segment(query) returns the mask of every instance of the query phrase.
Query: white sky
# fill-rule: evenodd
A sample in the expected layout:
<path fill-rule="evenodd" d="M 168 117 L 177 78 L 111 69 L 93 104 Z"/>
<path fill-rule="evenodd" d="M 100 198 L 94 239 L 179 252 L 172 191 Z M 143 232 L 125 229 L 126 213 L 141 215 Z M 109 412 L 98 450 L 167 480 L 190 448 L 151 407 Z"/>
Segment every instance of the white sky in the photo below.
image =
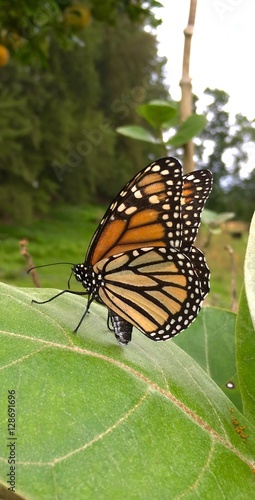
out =
<path fill-rule="evenodd" d="M 198 0 L 194 32 L 192 39 L 190 75 L 192 79 L 193 91 L 199 98 L 206 87 L 216 88 L 226 91 L 230 96 L 230 110 L 234 113 L 242 113 L 250 119 L 255 118 L 255 0 Z M 165 7 L 157 10 L 157 17 L 163 18 L 163 24 L 156 30 L 159 42 L 159 54 L 167 57 L 167 82 L 170 86 L 171 97 L 180 100 L 180 91 L 179 82 L 181 77 L 184 39 L 183 31 L 188 22 L 190 0 L 159 0 Z"/>

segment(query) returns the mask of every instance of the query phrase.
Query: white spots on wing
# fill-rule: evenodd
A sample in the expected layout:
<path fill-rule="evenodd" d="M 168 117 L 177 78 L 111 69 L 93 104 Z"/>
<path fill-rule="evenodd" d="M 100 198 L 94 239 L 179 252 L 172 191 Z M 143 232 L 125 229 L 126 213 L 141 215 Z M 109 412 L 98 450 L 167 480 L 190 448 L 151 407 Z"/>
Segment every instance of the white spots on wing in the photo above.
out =
<path fill-rule="evenodd" d="M 137 211 L 137 207 L 135 206 L 131 206 L 129 207 L 125 210 L 125 214 L 128 215 L 130 215 Z"/>
<path fill-rule="evenodd" d="M 142 198 L 143 195 L 142 194 L 140 190 L 138 190 L 134 192 L 134 194 L 135 198 L 139 199 Z"/>
<path fill-rule="evenodd" d="M 149 197 L 149 200 L 148 198 L 149 203 L 154 204 L 158 204 L 160 201 L 157 195 L 153 195 Z"/>
<path fill-rule="evenodd" d="M 118 212 L 121 212 L 125 210 L 126 209 L 126 205 L 123 203 L 119 205 L 118 208 Z"/>

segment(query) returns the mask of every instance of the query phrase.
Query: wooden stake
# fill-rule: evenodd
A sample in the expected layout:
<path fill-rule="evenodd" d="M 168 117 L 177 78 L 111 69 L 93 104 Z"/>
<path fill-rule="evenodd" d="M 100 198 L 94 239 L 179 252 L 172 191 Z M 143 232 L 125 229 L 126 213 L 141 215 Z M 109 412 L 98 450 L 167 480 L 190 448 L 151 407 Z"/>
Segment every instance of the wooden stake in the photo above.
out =
<path fill-rule="evenodd" d="M 188 24 L 184 31 L 185 38 L 184 47 L 183 62 L 182 77 L 180 81 L 180 85 L 182 93 L 182 96 L 180 104 L 180 121 L 181 123 L 187 119 L 192 113 L 192 87 L 190 75 L 190 62 L 191 42 L 191 38 L 193 34 L 195 21 L 196 9 L 197 4 L 197 0 L 190 0 L 190 8 L 189 15 Z M 193 158 L 194 154 L 194 145 L 192 140 L 183 146 L 184 150 L 183 165 L 185 174 L 194 170 L 194 162 Z"/>

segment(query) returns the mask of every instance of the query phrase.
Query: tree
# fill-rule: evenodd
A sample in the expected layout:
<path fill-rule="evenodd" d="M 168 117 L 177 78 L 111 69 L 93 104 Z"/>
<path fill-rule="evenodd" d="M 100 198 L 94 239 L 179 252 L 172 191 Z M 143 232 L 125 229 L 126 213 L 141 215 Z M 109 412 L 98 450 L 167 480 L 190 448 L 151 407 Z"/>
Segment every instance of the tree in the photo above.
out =
<path fill-rule="evenodd" d="M 13 57 L 27 64 L 45 64 L 48 58 L 52 39 L 57 39 L 59 44 L 65 48 L 74 46 L 82 30 L 88 26 L 93 19 L 102 23 L 111 24 L 116 22 L 119 16 L 124 14 L 133 22 L 146 23 L 156 27 L 161 21 L 156 19 L 152 10 L 153 6 L 161 7 L 160 3 L 154 0 L 147 0 L 146 5 L 142 0 L 138 0 L 134 3 L 130 0 L 97 0 L 73 2 L 69 0 L 48 0 L 44 3 L 37 0 L 28 0 L 24 3 L 17 0 L 12 0 L 11 9 L 9 0 L 0 0 L 0 42 L 10 50 Z"/>
<path fill-rule="evenodd" d="M 3 69 L 0 85 L 1 94 L 5 96 L 5 112 L 0 115 L 0 127 L 3 131 L 2 140 L 6 147 L 2 148 L 0 174 L 2 195 L 1 200 L 2 218 L 14 218 L 29 221 L 35 214 L 48 212 L 53 202 L 82 203 L 87 201 L 110 200 L 127 180 L 132 175 L 148 162 L 151 149 L 148 145 L 138 144 L 131 151 L 125 140 L 115 134 L 115 125 L 134 113 L 134 108 L 150 95 L 167 93 L 162 83 L 162 73 L 163 61 L 158 61 L 155 38 L 144 31 L 142 26 L 133 26 L 126 16 L 121 16 L 116 23 L 114 29 L 102 23 L 94 23 L 80 35 L 80 42 L 73 51 L 63 51 L 56 38 L 51 40 L 48 65 L 31 67 L 13 63 Z"/>
<path fill-rule="evenodd" d="M 249 188 L 249 186 L 253 181 L 254 174 L 251 174 L 249 179 L 242 178 L 242 168 L 248 159 L 248 155 L 244 145 L 255 140 L 255 130 L 253 125 L 254 121 L 250 122 L 246 117 L 241 114 L 236 115 L 234 118 L 230 118 L 227 107 L 229 97 L 226 91 L 206 89 L 204 94 L 209 97 L 210 101 L 205 110 L 208 122 L 206 127 L 196 142 L 197 165 L 200 168 L 205 166 L 212 170 L 214 178 L 214 187 L 212 192 L 208 201 L 208 207 L 221 212 L 235 212 L 237 216 L 245 218 L 247 221 L 251 217 L 254 207 L 255 196 Z M 247 197 L 247 192 L 250 193 Z"/>

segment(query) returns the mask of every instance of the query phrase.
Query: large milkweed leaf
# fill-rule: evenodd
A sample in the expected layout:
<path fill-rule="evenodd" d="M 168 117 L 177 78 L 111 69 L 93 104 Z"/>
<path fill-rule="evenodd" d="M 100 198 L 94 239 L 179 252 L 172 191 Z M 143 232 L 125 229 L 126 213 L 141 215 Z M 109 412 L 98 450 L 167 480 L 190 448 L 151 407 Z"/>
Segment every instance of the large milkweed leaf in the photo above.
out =
<path fill-rule="evenodd" d="M 243 412 L 255 426 L 255 372 L 254 368 L 255 352 L 255 333 L 248 305 L 244 288 L 243 289 L 241 295 L 236 325 L 236 340 L 237 362 L 237 369 L 243 404 Z"/>
<path fill-rule="evenodd" d="M 244 415 L 248 416 L 251 421 L 255 424 L 255 372 L 254 368 L 255 350 L 255 261 L 254 257 L 255 237 L 255 213 L 251 222 L 244 266 L 245 284 L 242 291 L 237 318 L 236 332 L 237 348 L 237 360 L 238 374 L 240 382 L 240 386 L 243 402 Z"/>
<path fill-rule="evenodd" d="M 235 333 L 236 315 L 232 312 L 215 307 L 203 307 L 195 322 L 192 323 L 189 328 L 180 335 L 173 338 L 173 341 L 193 358 L 217 384 L 239 410 L 242 411 L 242 403 L 237 375 L 236 360 Z"/>
<path fill-rule="evenodd" d="M 254 477 L 252 470 L 255 451 L 254 428 L 251 422 L 236 409 L 226 396 L 197 363 L 173 342 L 155 343 L 136 331 L 132 342 L 126 347 L 118 346 L 112 334 L 106 330 L 106 310 L 94 303 L 77 336 L 71 332 L 84 311 L 85 299 L 67 294 L 46 305 L 31 305 L 31 298 L 44 299 L 52 296 L 53 290 L 17 289 L 1 284 L 1 311 L 0 328 L 1 340 L 0 363 L 0 436 L 2 493 L 7 483 L 8 464 L 7 439 L 8 435 L 7 406 L 8 390 L 15 391 L 16 403 L 16 493 L 28 499 L 112 498 L 175 498 L 183 496 L 190 498 L 225 498 L 240 499 L 253 498 L 255 494 Z M 246 426 L 245 433 L 236 432 L 241 426 Z"/>
<path fill-rule="evenodd" d="M 255 239 L 255 212 L 250 225 L 249 235 L 246 253 L 244 269 L 245 273 L 245 288 L 251 319 L 253 323 L 254 331 L 255 329 L 255 261 L 254 257 Z"/>

